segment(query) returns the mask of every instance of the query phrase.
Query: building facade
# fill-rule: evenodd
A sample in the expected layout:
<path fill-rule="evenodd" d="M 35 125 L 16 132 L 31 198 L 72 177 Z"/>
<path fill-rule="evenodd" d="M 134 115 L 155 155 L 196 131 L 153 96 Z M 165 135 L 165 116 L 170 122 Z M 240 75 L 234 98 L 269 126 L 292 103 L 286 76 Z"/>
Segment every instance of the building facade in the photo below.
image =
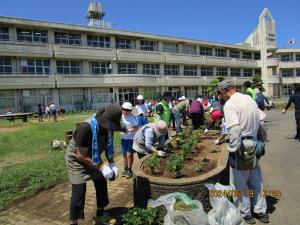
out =
<path fill-rule="evenodd" d="M 25 111 L 36 111 L 39 103 L 45 105 L 52 101 L 66 110 L 87 109 L 95 109 L 114 100 L 121 104 L 125 101 L 133 101 L 138 94 L 142 94 L 148 99 L 159 98 L 164 91 L 172 92 L 175 97 L 181 95 L 192 98 L 199 94 L 206 96 L 209 82 L 217 76 L 223 76 L 233 80 L 240 89 L 244 81 L 251 80 L 254 75 L 261 75 L 265 83 L 266 92 L 267 96 L 288 96 L 291 92 L 291 84 L 300 82 L 300 49 L 277 49 L 276 44 L 275 22 L 267 8 L 259 18 L 259 25 L 250 35 L 245 42 L 235 45 L 218 43 L 159 35 L 103 28 L 15 18 L 9 17 L 0 17 L 0 113 L 4 113 L 8 108 L 14 112 Z"/>

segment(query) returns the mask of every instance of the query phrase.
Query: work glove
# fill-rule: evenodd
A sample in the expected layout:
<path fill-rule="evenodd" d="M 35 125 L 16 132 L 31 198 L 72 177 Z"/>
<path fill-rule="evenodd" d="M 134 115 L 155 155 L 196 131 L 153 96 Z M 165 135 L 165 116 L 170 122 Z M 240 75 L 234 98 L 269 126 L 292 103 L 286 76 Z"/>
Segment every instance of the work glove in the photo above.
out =
<path fill-rule="evenodd" d="M 159 150 L 158 152 L 157 150 L 157 155 L 160 157 L 165 157 L 166 153 L 163 151 Z"/>
<path fill-rule="evenodd" d="M 214 141 L 214 145 L 219 145 L 220 143 L 219 139 L 218 139 Z"/>
<path fill-rule="evenodd" d="M 111 180 L 113 179 L 115 175 L 114 172 L 109 166 L 105 165 L 104 165 L 101 170 L 102 173 L 105 179 Z"/>
<path fill-rule="evenodd" d="M 283 109 L 282 112 L 282 114 L 285 114 L 286 113 L 286 109 Z"/>
<path fill-rule="evenodd" d="M 115 180 L 117 178 L 119 174 L 118 173 L 118 169 L 115 164 L 116 163 L 110 163 L 109 166 L 111 169 L 112 170 L 113 170 L 115 176 Z"/>

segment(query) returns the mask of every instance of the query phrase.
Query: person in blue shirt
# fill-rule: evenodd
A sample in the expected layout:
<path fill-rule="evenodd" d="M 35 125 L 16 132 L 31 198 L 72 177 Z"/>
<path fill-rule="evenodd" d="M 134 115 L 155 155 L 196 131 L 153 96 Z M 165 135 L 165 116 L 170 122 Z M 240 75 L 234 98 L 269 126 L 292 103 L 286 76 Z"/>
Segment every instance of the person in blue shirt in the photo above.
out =
<path fill-rule="evenodd" d="M 294 103 L 295 109 L 295 116 L 297 131 L 296 136 L 295 134 L 294 139 L 299 141 L 300 143 L 300 84 L 294 84 L 294 87 L 295 93 L 289 97 L 289 100 L 285 108 L 283 109 L 282 114 L 285 114 L 288 109 L 291 105 L 293 103 Z"/>
<path fill-rule="evenodd" d="M 266 110 L 265 109 L 265 101 L 269 106 L 269 102 L 266 96 L 264 96 L 258 88 L 255 88 L 254 90 L 256 94 L 257 98 L 256 96 L 256 102 L 258 106 L 258 108 L 262 111 Z"/>

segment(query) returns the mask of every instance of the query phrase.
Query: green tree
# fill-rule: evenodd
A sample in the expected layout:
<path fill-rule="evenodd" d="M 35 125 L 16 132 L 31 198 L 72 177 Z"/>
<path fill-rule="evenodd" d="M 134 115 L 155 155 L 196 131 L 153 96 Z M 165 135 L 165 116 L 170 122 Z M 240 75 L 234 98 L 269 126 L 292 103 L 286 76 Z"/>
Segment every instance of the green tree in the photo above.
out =
<path fill-rule="evenodd" d="M 217 92 L 217 89 L 218 83 L 224 80 L 225 80 L 225 78 L 221 76 L 220 76 L 215 79 L 211 80 L 208 86 L 208 89 L 209 95 L 212 95 Z"/>
<path fill-rule="evenodd" d="M 255 75 L 252 79 L 252 88 L 255 89 L 253 88 L 257 88 L 262 92 L 266 91 L 265 90 L 263 86 L 263 84 L 264 84 L 262 80 L 261 75 Z"/>

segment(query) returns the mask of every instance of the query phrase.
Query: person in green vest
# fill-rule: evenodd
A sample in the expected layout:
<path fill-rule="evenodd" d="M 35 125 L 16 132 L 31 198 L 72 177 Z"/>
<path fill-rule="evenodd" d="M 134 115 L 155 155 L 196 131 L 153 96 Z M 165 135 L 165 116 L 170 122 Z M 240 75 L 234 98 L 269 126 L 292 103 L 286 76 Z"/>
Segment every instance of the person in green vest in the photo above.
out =
<path fill-rule="evenodd" d="M 170 96 L 166 93 L 164 93 L 161 99 L 161 100 L 156 106 L 154 114 L 154 121 L 156 122 L 160 120 L 163 120 L 167 125 L 168 128 L 170 124 L 170 116 L 171 112 L 170 111 L 169 104 Z M 165 140 L 169 139 L 168 138 L 168 132 L 165 136 Z"/>
<path fill-rule="evenodd" d="M 250 96 L 255 102 L 257 97 L 256 93 L 252 87 L 251 87 L 252 85 L 250 81 L 246 81 L 244 82 L 244 86 L 246 89 L 246 94 Z"/>

